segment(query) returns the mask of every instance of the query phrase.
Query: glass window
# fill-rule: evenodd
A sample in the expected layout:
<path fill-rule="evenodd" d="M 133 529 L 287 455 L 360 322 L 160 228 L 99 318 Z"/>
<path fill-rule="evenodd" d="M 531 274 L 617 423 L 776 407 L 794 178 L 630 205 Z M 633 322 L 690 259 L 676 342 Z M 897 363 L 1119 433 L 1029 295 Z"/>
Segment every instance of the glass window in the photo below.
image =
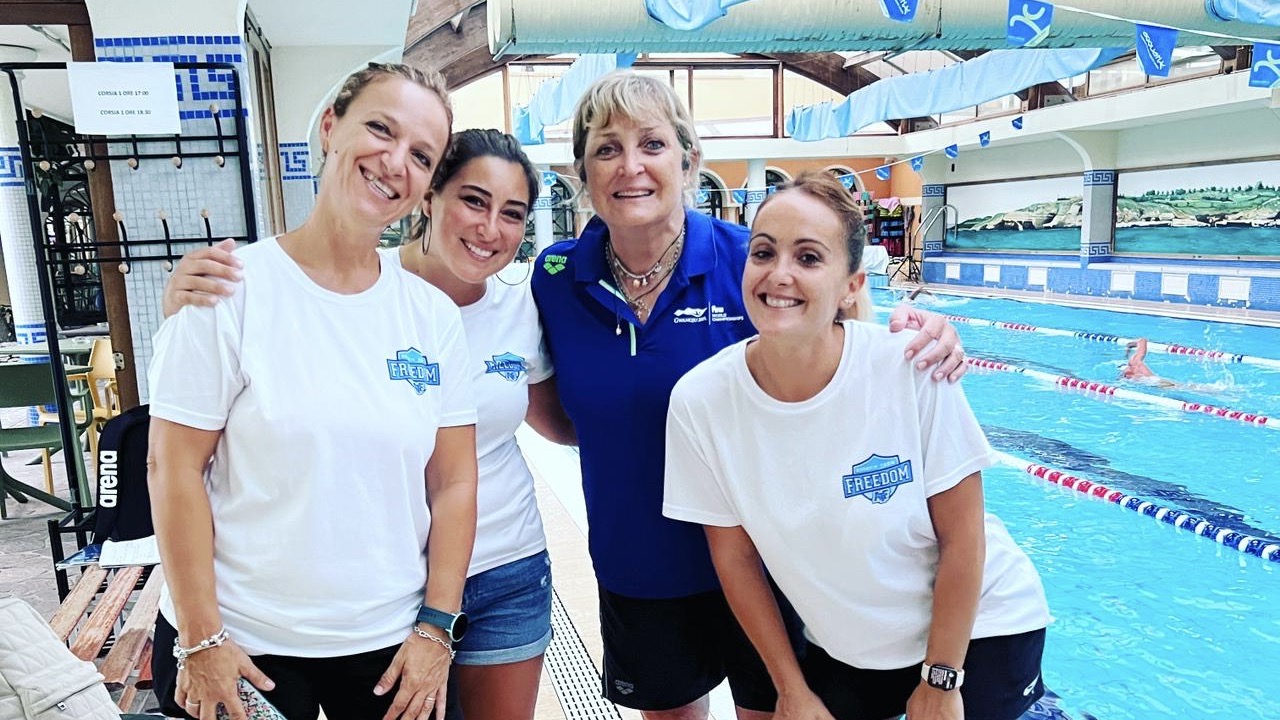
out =
<path fill-rule="evenodd" d="M 1089 72 L 1089 95 L 1094 96 L 1130 88 L 1140 87 L 1146 84 L 1147 76 L 1133 57 L 1127 57 L 1117 62 Z"/>
<path fill-rule="evenodd" d="M 1170 78 L 1215 74 L 1221 71 L 1223 59 L 1210 46 L 1176 47 L 1173 56 L 1173 64 L 1170 74 Z"/>
<path fill-rule="evenodd" d="M 1021 111 L 1023 106 L 1022 101 L 1017 95 L 1009 95 L 982 104 L 977 107 L 977 115 L 980 117 Z"/>
<path fill-rule="evenodd" d="M 751 136 L 774 136 L 774 105 L 773 70 L 769 68 L 730 68 L 694 68 L 692 77 L 693 113 L 696 127 L 700 137 Z"/>

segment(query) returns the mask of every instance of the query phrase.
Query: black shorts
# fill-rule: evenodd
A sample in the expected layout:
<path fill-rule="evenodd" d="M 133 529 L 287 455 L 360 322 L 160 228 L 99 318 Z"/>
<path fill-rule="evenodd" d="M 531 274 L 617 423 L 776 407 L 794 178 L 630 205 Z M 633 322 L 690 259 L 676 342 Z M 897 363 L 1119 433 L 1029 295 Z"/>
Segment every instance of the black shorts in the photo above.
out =
<path fill-rule="evenodd" d="M 1044 694 L 1041 663 L 1045 640 L 1045 629 L 1015 635 L 976 639 L 970 642 L 964 665 L 965 677 L 960 691 L 963 699 L 965 720 L 1016 720 Z M 810 643 L 802 664 L 806 682 L 837 720 L 881 720 L 902 715 L 911 694 L 920 683 L 921 664 L 894 670 L 869 670 L 852 667 L 832 658 L 820 647 Z"/>
<path fill-rule="evenodd" d="M 672 710 L 696 701 L 728 678 L 735 705 L 750 710 L 773 712 L 778 698 L 765 666 L 734 617 L 721 590 L 673 599 L 635 599 L 600 589 L 600 614 L 604 653 L 603 691 L 607 698 L 618 705 L 644 711 Z M 800 622 L 792 607 L 774 588 L 794 647 L 804 646 Z"/>
<path fill-rule="evenodd" d="M 252 660 L 275 684 L 275 690 L 261 692 L 288 720 L 313 720 L 323 708 L 327 717 L 344 720 L 381 720 L 394 698 L 398 685 L 383 696 L 375 696 L 372 691 L 377 682 L 390 665 L 400 644 L 383 649 L 341 657 L 325 658 L 302 658 L 272 655 L 252 656 Z M 178 632 L 161 615 L 157 615 L 152 657 L 153 689 L 162 711 L 168 718 L 192 718 L 175 701 L 177 667 L 171 651 Z"/>

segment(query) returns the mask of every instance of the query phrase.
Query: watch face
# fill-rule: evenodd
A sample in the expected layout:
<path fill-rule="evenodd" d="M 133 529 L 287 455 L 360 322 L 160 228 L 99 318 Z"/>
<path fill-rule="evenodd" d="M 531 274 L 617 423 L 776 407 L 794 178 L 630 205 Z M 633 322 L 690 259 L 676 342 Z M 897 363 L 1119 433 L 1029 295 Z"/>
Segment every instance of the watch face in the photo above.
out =
<path fill-rule="evenodd" d="M 451 641 L 456 642 L 462 640 L 469 626 L 469 619 L 465 613 L 460 612 L 455 616 L 452 624 L 449 630 Z"/>
<path fill-rule="evenodd" d="M 928 684 L 933 687 L 946 690 L 954 689 L 957 675 L 956 670 L 943 666 L 931 666 L 929 670 Z"/>

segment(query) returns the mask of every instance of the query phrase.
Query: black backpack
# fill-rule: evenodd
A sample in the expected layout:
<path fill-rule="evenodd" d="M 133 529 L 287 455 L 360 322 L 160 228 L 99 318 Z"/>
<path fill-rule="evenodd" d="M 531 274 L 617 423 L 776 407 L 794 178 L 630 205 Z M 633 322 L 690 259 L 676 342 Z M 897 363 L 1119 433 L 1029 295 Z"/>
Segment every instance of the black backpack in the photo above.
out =
<path fill-rule="evenodd" d="M 129 410 L 110 420 L 103 427 L 99 440 L 98 488 L 93 542 L 133 540 L 154 535 L 152 521 L 147 476 L 148 435 L 150 418 L 148 405 L 142 405 Z"/>

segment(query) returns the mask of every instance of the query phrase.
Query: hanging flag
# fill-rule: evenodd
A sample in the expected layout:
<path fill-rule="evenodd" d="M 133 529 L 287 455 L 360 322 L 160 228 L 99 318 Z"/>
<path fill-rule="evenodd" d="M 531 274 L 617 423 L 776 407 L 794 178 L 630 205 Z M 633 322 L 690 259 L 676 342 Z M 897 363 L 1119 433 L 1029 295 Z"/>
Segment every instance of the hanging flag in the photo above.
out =
<path fill-rule="evenodd" d="M 838 179 L 844 188 L 849 189 L 853 187 L 855 183 L 855 179 L 853 174 L 841 175 Z"/>
<path fill-rule="evenodd" d="M 1141 24 L 1136 24 L 1136 55 L 1143 70 L 1148 76 L 1167 77 L 1170 73 L 1173 51 L 1177 42 L 1178 31 L 1167 27 Z"/>
<path fill-rule="evenodd" d="M 991 139 L 991 134 L 989 131 L 985 131 L 979 134 L 979 142 L 981 147 L 986 147 L 990 145 Z"/>
<path fill-rule="evenodd" d="M 746 203 L 746 189 L 736 189 L 731 191 L 731 197 L 736 204 L 742 205 Z"/>
<path fill-rule="evenodd" d="M 1016 130 L 1022 130 L 1024 122 L 1023 116 L 1018 116 L 1013 118 L 1011 122 L 1012 127 Z"/>
<path fill-rule="evenodd" d="M 1258 43 L 1253 46 L 1253 61 L 1249 81 L 1250 87 L 1273 88 L 1280 88 L 1280 44 Z"/>
<path fill-rule="evenodd" d="M 891 170 L 889 166 L 881 166 L 875 169 L 875 176 L 882 181 L 888 181 L 891 176 Z"/>
<path fill-rule="evenodd" d="M 953 159 L 957 158 L 959 154 L 959 149 L 957 143 L 952 145 L 948 146 L 943 150 L 947 158 Z"/>
<path fill-rule="evenodd" d="M 646 11 L 653 20 L 675 30 L 688 31 L 698 30 L 726 15 L 727 8 L 748 0 L 645 0 Z"/>
<path fill-rule="evenodd" d="M 919 172 L 923 169 L 925 161 L 924 156 L 917 156 L 910 159 L 910 166 L 913 171 Z"/>
<path fill-rule="evenodd" d="M 907 23 L 913 22 L 919 2 L 919 0 L 880 0 L 881 7 L 883 12 L 886 17 L 893 21 Z"/>
<path fill-rule="evenodd" d="M 709 200 L 710 195 L 708 190 L 704 188 L 699 188 L 697 192 L 697 197 L 696 201 L 698 205 L 706 204 Z"/>
<path fill-rule="evenodd" d="M 1006 39 L 1009 44 L 1018 47 L 1036 47 L 1049 35 L 1055 7 L 1051 3 L 1034 0 L 1009 0 Z"/>

